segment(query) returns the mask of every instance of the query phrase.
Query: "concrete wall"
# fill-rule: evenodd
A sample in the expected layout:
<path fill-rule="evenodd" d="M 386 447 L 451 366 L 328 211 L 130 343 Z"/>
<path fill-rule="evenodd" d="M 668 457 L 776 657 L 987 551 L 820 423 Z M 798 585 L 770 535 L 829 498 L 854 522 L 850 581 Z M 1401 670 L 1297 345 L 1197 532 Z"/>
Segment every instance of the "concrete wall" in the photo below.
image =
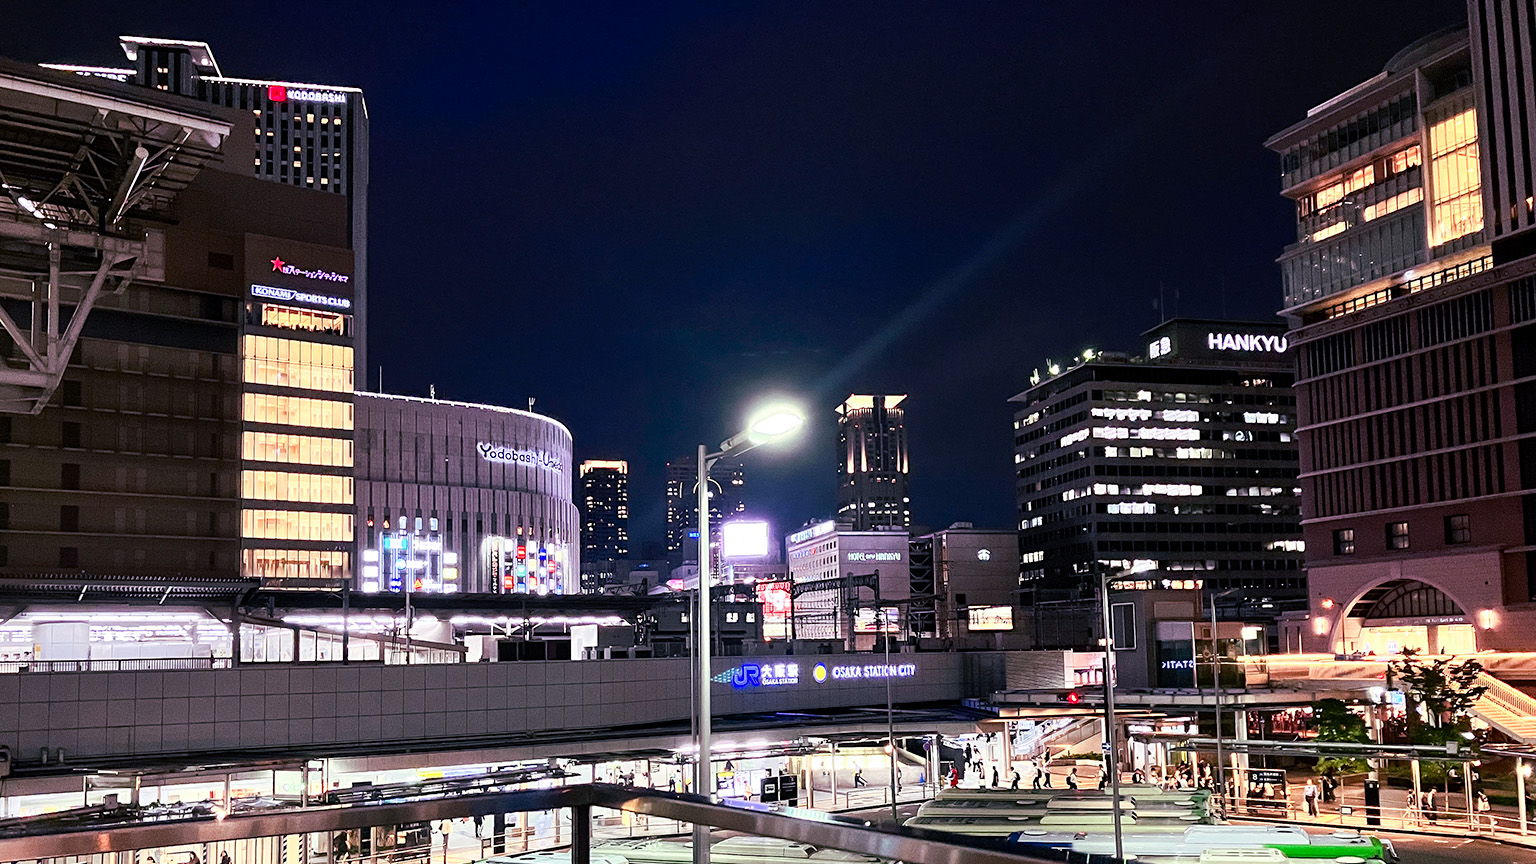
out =
<path fill-rule="evenodd" d="M 228 670 L 111 672 L 0 675 L 0 745 L 9 746 L 19 763 L 36 763 L 41 748 L 64 749 L 69 760 L 165 757 L 237 751 L 244 757 L 258 752 L 322 754 L 361 747 L 387 748 L 394 741 L 462 746 L 562 731 L 615 730 L 625 727 L 687 721 L 690 709 L 688 659 L 463 664 L 432 666 L 314 666 L 246 667 Z M 818 657 L 728 658 L 715 662 L 714 715 L 885 705 L 885 679 L 850 679 L 831 674 L 819 683 L 812 672 L 818 661 L 833 670 L 883 664 L 883 658 L 865 654 Z M 949 701 L 988 693 L 967 693 L 960 654 L 893 656 L 892 664 L 915 664 L 913 676 L 894 679 L 897 703 Z M 797 683 L 732 685 L 730 673 L 744 664 L 795 663 Z"/>

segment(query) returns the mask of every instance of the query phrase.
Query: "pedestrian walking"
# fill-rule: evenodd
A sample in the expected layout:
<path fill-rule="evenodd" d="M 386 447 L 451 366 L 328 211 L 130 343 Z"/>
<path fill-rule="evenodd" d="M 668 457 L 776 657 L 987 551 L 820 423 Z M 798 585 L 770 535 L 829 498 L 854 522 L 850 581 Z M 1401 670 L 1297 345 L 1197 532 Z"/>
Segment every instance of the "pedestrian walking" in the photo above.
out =
<path fill-rule="evenodd" d="M 1078 789 L 1077 771 L 1077 767 L 1073 766 L 1066 778 L 1066 783 L 1069 789 L 1075 790 Z"/>
<path fill-rule="evenodd" d="M 1021 777 L 1016 768 L 1012 770 L 1011 790 L 1018 790 L 1021 782 Z"/>
<path fill-rule="evenodd" d="M 952 767 L 949 777 L 949 787 L 955 789 L 959 787 L 959 776 L 957 768 Z"/>
<path fill-rule="evenodd" d="M 860 769 L 856 769 L 853 780 L 855 789 L 863 787 L 867 784 L 864 778 L 861 767 Z"/>
<path fill-rule="evenodd" d="M 1319 791 L 1317 785 L 1309 777 L 1303 790 L 1303 799 L 1308 817 L 1318 817 L 1318 804 L 1317 800 Z"/>
<path fill-rule="evenodd" d="M 1432 788 L 1425 793 L 1425 799 L 1424 810 L 1428 819 L 1431 824 L 1437 824 L 1437 806 L 1435 798 L 1435 790 Z"/>
<path fill-rule="evenodd" d="M 1033 764 L 1032 787 L 1033 790 L 1038 790 L 1042 789 L 1042 772 L 1037 764 Z"/>

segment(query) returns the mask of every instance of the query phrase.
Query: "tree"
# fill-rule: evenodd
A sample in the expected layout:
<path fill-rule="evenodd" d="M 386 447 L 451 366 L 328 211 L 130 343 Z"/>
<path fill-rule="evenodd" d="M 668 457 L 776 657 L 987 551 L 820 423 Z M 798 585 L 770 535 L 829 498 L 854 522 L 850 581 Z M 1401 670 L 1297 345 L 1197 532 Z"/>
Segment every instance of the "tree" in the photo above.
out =
<path fill-rule="evenodd" d="M 1489 688 L 1477 680 L 1484 667 L 1473 658 L 1458 664 L 1446 659 L 1424 662 L 1417 659 L 1417 652 L 1412 649 L 1404 649 L 1401 659 L 1389 663 L 1387 674 L 1388 686 L 1396 681 L 1409 703 L 1407 714 L 1410 736 L 1416 743 L 1443 743 L 1448 733 L 1465 725 L 1475 703 Z M 1423 704 L 1430 729 L 1425 729 L 1419 719 L 1417 708 Z"/>
<path fill-rule="evenodd" d="M 1365 720 L 1349 708 L 1347 704 L 1337 699 L 1323 699 L 1314 704 L 1309 724 L 1319 742 L 1356 743 L 1364 744 L 1370 741 L 1368 728 Z M 1366 762 L 1360 759 L 1324 756 L 1317 761 L 1316 770 L 1320 773 L 1332 768 L 1343 773 L 1351 773 L 1365 770 Z"/>

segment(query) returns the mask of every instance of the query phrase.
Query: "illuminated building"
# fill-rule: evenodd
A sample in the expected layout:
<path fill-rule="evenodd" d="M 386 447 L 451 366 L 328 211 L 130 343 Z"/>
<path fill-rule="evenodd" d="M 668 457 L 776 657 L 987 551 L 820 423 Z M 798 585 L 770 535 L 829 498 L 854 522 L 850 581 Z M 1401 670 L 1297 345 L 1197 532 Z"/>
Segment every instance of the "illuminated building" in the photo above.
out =
<path fill-rule="evenodd" d="M 697 457 L 690 456 L 671 460 L 666 465 L 665 485 L 666 497 L 666 542 L 669 559 L 676 563 L 688 560 L 697 560 Z M 711 549 L 718 550 L 721 526 L 726 520 L 745 512 L 744 473 L 740 460 L 726 458 L 718 460 L 710 469 L 710 503 Z M 717 550 L 713 557 L 718 573 L 719 559 Z"/>
<path fill-rule="evenodd" d="M 1306 590 L 1302 572 L 1295 408 L 1291 392 L 1292 362 L 1282 323 L 1173 319 L 1147 332 L 1145 356 L 1090 351 L 1067 369 L 1053 363 L 1031 377 L 1039 382 L 1013 398 L 1021 585 L 1027 589 L 1096 589 L 1102 572 L 1141 571 L 1116 583 L 1128 588 L 1211 588 L 1234 593 L 1222 602 L 1246 618 L 1275 617 L 1288 602 L 1299 602 Z"/>
<path fill-rule="evenodd" d="M 15 345 L 0 378 L 4 409 L 18 414 L 0 417 L 0 565 L 9 573 L 67 571 L 105 580 L 256 576 L 280 585 L 334 585 L 347 573 L 351 534 L 351 272 L 347 202 L 342 196 L 254 179 L 230 150 L 251 133 L 251 114 L 166 92 L 4 61 L 6 84 L 0 90 L 0 139 L 34 143 L 0 152 L 7 192 L 0 196 L 0 234 L 9 237 L 0 267 L 17 277 L 0 289 L 0 308 L 13 317 L 35 307 L 27 280 L 48 284 L 50 248 L 59 250 L 59 286 L 68 289 L 69 327 L 59 332 L 57 380 L 23 371 L 30 353 Z M 52 134 L 37 137 L 39 94 L 44 94 Z M 84 185 L 79 170 L 118 178 L 110 187 Z M 77 160 L 92 147 L 103 148 L 84 163 Z M 126 160 L 113 165 L 108 150 Z"/>
<path fill-rule="evenodd" d="M 1280 257 L 1294 351 L 1310 609 L 1286 624 L 1281 645 L 1287 649 L 1392 652 L 1408 646 L 1436 653 L 1526 647 L 1536 586 L 1536 447 L 1536 385 L 1526 381 L 1536 370 L 1536 192 L 1532 163 L 1533 21 L 1517 4 L 1468 3 L 1470 28 L 1433 33 L 1396 53 L 1379 74 L 1326 101 L 1266 143 L 1281 158 L 1281 192 L 1297 206 L 1297 240 Z"/>
<path fill-rule="evenodd" d="M 790 630 L 793 639 L 841 642 L 849 650 L 871 649 L 881 626 L 886 626 L 901 639 L 907 638 L 904 608 L 910 593 L 908 533 L 904 528 L 888 526 L 860 531 L 831 520 L 812 524 L 785 537 L 785 558 L 792 592 Z"/>
<path fill-rule="evenodd" d="M 906 395 L 853 395 L 838 406 L 837 471 L 837 518 L 852 525 L 857 530 L 868 530 L 880 526 L 911 527 L 907 436 L 902 405 Z"/>
<path fill-rule="evenodd" d="M 630 553 L 628 529 L 629 511 L 628 467 L 625 461 L 587 460 L 580 465 L 578 497 L 582 519 L 583 565 L 582 578 L 584 590 L 595 590 L 613 579 L 616 573 L 614 562 L 628 558 Z"/>
<path fill-rule="evenodd" d="M 248 163 L 255 178 L 333 193 L 346 199 L 349 241 L 341 244 L 354 250 L 355 262 L 349 283 L 352 288 L 356 369 L 366 371 L 367 273 L 368 112 L 360 88 L 224 76 L 207 42 L 124 35 L 118 42 L 128 65 L 98 66 L 52 63 L 44 67 L 81 76 L 107 79 L 187 97 L 247 114 L 254 123 L 226 148 L 232 170 Z"/>
<path fill-rule="evenodd" d="M 524 410 L 441 400 L 358 392 L 356 398 L 357 541 L 361 558 L 354 587 L 366 592 L 571 594 L 580 591 L 579 518 L 571 496 L 572 440 L 568 430 L 553 418 Z"/>
<path fill-rule="evenodd" d="M 247 294 L 241 338 L 241 500 L 242 573 L 273 587 L 334 589 L 350 579 L 353 570 L 354 364 L 352 299 L 349 287 L 353 261 L 348 250 L 247 235 L 243 259 Z"/>

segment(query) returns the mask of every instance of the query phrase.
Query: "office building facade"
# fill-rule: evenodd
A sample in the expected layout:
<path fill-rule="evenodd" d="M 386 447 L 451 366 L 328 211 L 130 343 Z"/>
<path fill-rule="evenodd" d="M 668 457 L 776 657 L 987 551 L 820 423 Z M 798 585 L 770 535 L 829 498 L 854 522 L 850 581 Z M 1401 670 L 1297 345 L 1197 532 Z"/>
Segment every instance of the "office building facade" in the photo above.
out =
<path fill-rule="evenodd" d="M 857 530 L 871 530 L 877 527 L 911 528 L 909 481 L 908 441 L 904 418 L 905 395 L 853 395 L 838 406 L 837 469 L 837 519 L 850 524 Z"/>
<path fill-rule="evenodd" d="M 581 550 L 578 511 L 571 498 L 572 438 L 565 426 L 542 414 L 495 406 L 372 393 L 357 393 L 356 541 L 362 559 L 355 587 L 364 592 L 571 594 L 580 592 Z"/>
<path fill-rule="evenodd" d="M 793 639 L 841 642 L 849 651 L 871 648 L 882 628 L 904 640 L 908 632 L 905 609 L 910 594 L 909 535 L 904 528 L 888 527 L 862 531 L 831 520 L 810 525 L 785 537 L 785 556 L 791 591 L 789 631 Z"/>
<path fill-rule="evenodd" d="M 1329 100 L 1267 143 L 1282 159 L 1282 193 L 1297 204 L 1298 239 L 1281 257 L 1291 341 L 1298 356 L 1297 396 L 1310 604 L 1283 635 L 1287 649 L 1390 652 L 1406 648 L 1449 653 L 1524 645 L 1536 596 L 1536 517 L 1536 389 L 1524 379 L 1536 373 L 1536 263 L 1532 257 L 1531 110 L 1532 19 L 1513 5 L 1473 1 L 1468 5 L 1471 28 L 1434 33 L 1397 53 L 1379 74 Z M 1375 255 L 1375 236 L 1387 225 L 1394 239 L 1391 254 Z"/>
<path fill-rule="evenodd" d="M 36 284 L 77 289 L 68 326 L 38 342 L 68 361 L 44 364 L 58 380 L 26 371 L 38 352 L 6 339 L 11 360 L 0 381 L 11 417 L 0 419 L 10 471 L 0 503 L 2 562 L 12 573 L 60 570 L 111 580 L 233 577 L 242 572 L 287 584 L 333 584 L 347 569 L 349 538 L 334 542 L 351 518 L 333 507 L 350 490 L 350 367 L 339 346 L 350 338 L 350 302 L 344 282 L 313 289 L 312 273 L 348 274 L 351 267 L 347 205 L 342 197 L 253 179 L 230 143 L 250 134 L 250 115 L 167 92 L 5 61 L 7 86 L 0 94 L 0 170 L 8 177 L 0 232 L 17 242 L 7 271 L 38 274 Z M 108 200 L 81 199 L 71 157 L 105 135 L 127 163 L 94 168 L 125 178 Z M 26 313 L 33 298 L 14 281 L 0 291 L 6 316 L 49 330 Z M 40 121 L 56 129 L 62 158 L 39 161 L 35 130 Z M 303 262 L 309 273 L 275 273 L 279 254 Z M 50 248 L 59 250 L 59 276 L 50 275 Z"/>
<path fill-rule="evenodd" d="M 595 591 L 616 577 L 615 562 L 631 556 L 628 530 L 629 510 L 628 463 L 616 460 L 587 460 L 580 464 L 577 498 L 582 520 L 582 582 L 584 590 Z"/>
<path fill-rule="evenodd" d="M 666 546 L 669 559 L 676 563 L 688 560 L 697 560 L 697 479 L 698 473 L 696 455 L 670 460 L 666 465 L 665 484 L 666 506 Z M 719 566 L 720 527 L 726 520 L 742 515 L 746 509 L 744 472 L 741 461 L 736 459 L 721 459 L 712 466 L 709 473 L 709 490 L 712 560 Z"/>
<path fill-rule="evenodd" d="M 629 513 L 628 466 L 625 461 L 603 460 L 588 460 L 581 463 L 579 496 L 582 515 L 583 560 L 588 563 L 624 559 L 630 555 L 628 528 Z"/>
<path fill-rule="evenodd" d="M 946 529 L 912 538 L 909 546 L 910 582 L 910 628 L 914 636 L 950 640 L 996 633 L 1012 633 L 1015 629 L 1015 609 L 1019 600 L 1019 559 L 1017 531 L 982 530 L 962 521 Z"/>
<path fill-rule="evenodd" d="M 1125 589 L 1205 588 L 1224 593 L 1223 614 L 1273 618 L 1304 596 L 1291 355 L 1282 323 L 1174 319 L 1147 332 L 1145 356 L 1091 352 L 1069 368 L 1052 367 L 1031 377 L 1038 383 L 1013 398 L 1021 587 L 1097 591 L 1101 574 L 1136 573 L 1113 580 Z"/>
<path fill-rule="evenodd" d="M 115 81 L 185 97 L 250 114 L 254 122 L 249 130 L 242 130 L 242 140 L 228 143 L 229 164 L 236 166 L 246 159 L 252 176 L 274 182 L 331 193 L 346 199 L 348 238 L 344 245 L 353 251 L 353 270 L 350 277 L 356 360 L 354 368 L 366 372 L 368 152 L 368 111 L 360 88 L 225 76 L 206 42 L 123 35 L 118 44 L 128 64 L 97 66 L 60 63 L 41 64 L 46 68 L 78 75 Z"/>

